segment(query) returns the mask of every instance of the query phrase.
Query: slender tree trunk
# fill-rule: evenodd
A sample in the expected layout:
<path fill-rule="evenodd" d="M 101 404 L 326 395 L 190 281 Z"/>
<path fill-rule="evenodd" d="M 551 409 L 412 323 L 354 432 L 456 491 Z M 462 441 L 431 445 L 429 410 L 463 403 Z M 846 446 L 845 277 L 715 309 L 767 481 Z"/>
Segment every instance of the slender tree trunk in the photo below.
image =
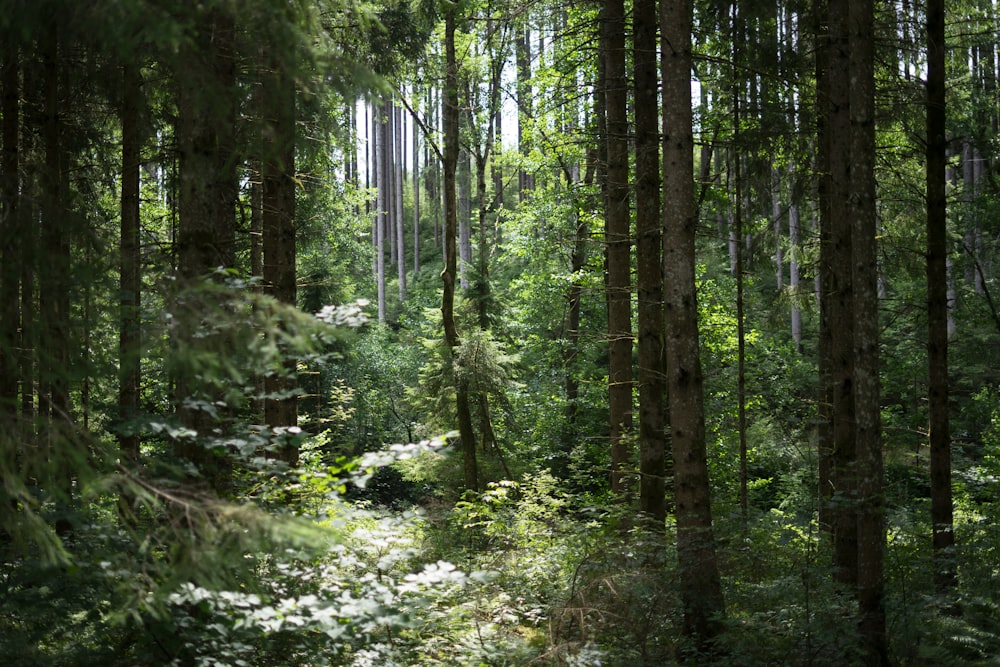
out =
<path fill-rule="evenodd" d="M 121 224 L 120 235 L 120 320 L 119 343 L 119 418 L 125 425 L 118 438 L 123 463 L 134 466 L 139 460 L 140 441 L 137 433 L 130 423 L 137 416 L 139 405 L 142 352 L 140 330 L 141 297 L 140 196 L 140 152 L 142 140 L 139 127 L 139 112 L 142 95 L 142 82 L 138 66 L 133 64 L 125 64 L 123 72 Z"/>
<path fill-rule="evenodd" d="M 195 288 L 185 296 L 185 309 L 177 319 L 175 345 L 182 355 L 209 350 L 213 344 L 211 336 L 203 336 L 199 331 L 204 310 L 221 307 L 197 291 L 197 286 L 220 267 L 231 268 L 235 263 L 235 204 L 239 195 L 235 157 L 236 90 L 234 50 L 235 20 L 218 7 L 198 17 L 199 23 L 193 46 L 182 58 L 184 73 L 178 80 L 176 136 L 179 158 L 178 226 L 177 235 L 178 271 L 182 288 Z M 182 373 L 176 377 L 177 412 L 181 422 L 204 438 L 214 426 L 212 418 L 187 399 L 214 400 L 209 389 L 196 376 Z M 177 442 L 177 454 L 198 466 L 211 486 L 220 494 L 229 493 L 233 463 L 228 455 L 215 455 L 204 443 L 187 439 Z"/>
<path fill-rule="evenodd" d="M 471 226 L 472 204 L 472 177 L 471 156 L 468 150 L 460 149 L 457 168 L 458 218 L 459 283 L 462 289 L 468 289 L 470 285 L 469 270 L 472 264 Z"/>
<path fill-rule="evenodd" d="M 882 443 L 880 400 L 879 319 L 875 162 L 874 0 L 851 0 L 849 25 L 851 82 L 850 88 L 851 154 L 851 202 L 854 310 L 855 400 L 856 445 L 859 511 L 858 516 L 858 594 L 860 613 L 859 627 L 865 643 L 867 664 L 873 666 L 888 665 L 888 655 L 884 599 L 885 504 L 883 486 L 884 469 Z"/>
<path fill-rule="evenodd" d="M 630 235 L 627 104 L 627 84 L 625 64 L 625 17 L 623 0 L 604 0 L 602 30 L 606 85 L 606 131 L 605 272 L 608 325 L 611 476 L 611 491 L 620 494 L 628 493 L 625 476 L 629 456 L 627 437 L 632 428 L 632 357 Z"/>
<path fill-rule="evenodd" d="M 71 532 L 71 524 L 61 510 L 70 499 L 72 490 L 71 454 L 66 448 L 70 443 L 67 431 L 72 420 L 69 382 L 70 354 L 71 239 L 73 235 L 72 219 L 67 204 L 69 193 L 68 161 L 65 145 L 65 124 L 63 114 L 63 89 L 59 66 L 61 38 L 57 25 L 53 22 L 42 39 L 42 62 L 44 95 L 42 139 L 44 153 L 41 246 L 45 259 L 44 271 L 40 272 L 39 291 L 40 337 L 39 354 L 39 411 L 42 423 L 43 446 L 49 465 L 48 491 L 53 493 L 57 507 L 56 531 L 62 536 Z"/>
<path fill-rule="evenodd" d="M 927 38 L 928 70 L 926 87 L 927 103 L 926 193 L 927 199 L 927 257 L 926 261 L 928 322 L 929 410 L 932 542 L 936 590 L 940 593 L 950 594 L 957 584 L 951 481 L 951 449 L 949 415 L 948 348 L 948 309 L 946 179 L 947 154 L 945 82 L 945 21 L 943 0 L 928 0 L 926 34 Z"/>
<path fill-rule="evenodd" d="M 515 43 L 515 54 L 517 85 L 518 125 L 517 129 L 518 147 L 521 157 L 522 163 L 518 173 L 518 191 L 520 201 L 524 202 L 528 192 L 534 188 L 533 175 L 522 165 L 528 160 L 531 150 L 530 133 L 526 126 L 532 117 L 533 109 L 531 77 L 530 28 L 526 25 L 519 29 Z"/>
<path fill-rule="evenodd" d="M 413 265 L 414 279 L 415 281 L 420 270 L 420 201 L 420 156 L 419 133 L 413 124 L 412 139 L 412 172 L 413 218 Z M 414 92 L 414 98 L 419 97 L 419 93 L 415 87 Z"/>
<path fill-rule="evenodd" d="M 721 632 L 721 619 L 725 610 L 716 556 L 712 519 L 710 485 L 707 463 L 703 382 L 700 360 L 695 265 L 696 212 L 693 185 L 694 176 L 691 95 L 691 0 L 664 0 L 661 6 L 663 93 L 664 100 L 663 145 L 664 165 L 663 194 L 666 205 L 664 213 L 665 319 L 670 425 L 673 453 L 680 593 L 684 612 L 684 631 L 695 643 L 699 651 L 711 651 L 711 640 Z"/>
<path fill-rule="evenodd" d="M 263 92 L 264 124 L 262 154 L 262 199 L 263 281 L 272 296 L 279 301 L 292 306 L 296 305 L 295 155 L 296 95 L 294 80 L 283 63 L 271 57 L 264 80 Z M 264 419 L 267 425 L 275 430 L 297 426 L 297 396 L 293 393 L 297 384 L 295 375 L 296 359 L 285 360 L 284 374 L 270 374 L 265 379 Z M 293 437 L 286 436 L 280 444 L 277 456 L 294 468 L 298 463 L 298 448 Z M 273 395 L 287 395 L 279 399 Z"/>
<path fill-rule="evenodd" d="M 455 289 L 458 266 L 457 249 L 458 219 L 456 181 L 459 152 L 459 121 L 458 68 L 455 49 L 456 10 L 452 5 L 445 13 L 445 41 L 446 75 L 443 110 L 444 148 L 443 175 L 445 227 L 443 238 L 445 253 L 445 267 L 441 274 L 443 284 L 441 308 L 445 342 L 451 350 L 452 363 L 457 363 L 455 356 L 460 343 L 454 313 Z M 479 486 L 477 460 L 476 440 L 471 416 L 468 381 L 460 378 L 456 387 L 456 403 L 463 458 L 464 483 L 467 491 L 477 491 Z"/>
<path fill-rule="evenodd" d="M 18 49 L 9 45 L 5 50 L 0 77 L 0 114 L 2 118 L 2 157 L 0 161 L 0 427 L 7 433 L 13 433 L 17 414 L 18 374 L 17 344 L 19 317 L 18 291 L 23 257 L 20 249 L 19 154 L 20 95 Z M 0 446 L 6 447 L 8 443 L 13 444 L 13 439 L 8 440 L 6 436 L 1 436 Z"/>
<path fill-rule="evenodd" d="M 823 290 L 830 298 L 830 323 L 852 323 L 855 317 L 852 275 L 852 237 L 850 201 L 851 174 L 850 76 L 849 65 L 850 47 L 847 21 L 850 0 L 828 0 L 830 35 L 829 71 L 827 76 L 829 105 L 830 243 L 830 285 Z M 831 340 L 833 398 L 832 409 L 832 449 L 831 470 L 835 579 L 846 586 L 855 587 L 857 580 L 858 537 L 857 520 L 857 487 L 854 382 L 854 347 L 852 327 L 839 325 Z"/>
<path fill-rule="evenodd" d="M 398 258 L 397 269 L 398 291 L 401 306 L 405 299 L 407 286 L 406 285 L 405 236 L 404 232 L 405 226 L 403 211 L 404 177 L 404 128 L 402 112 L 400 108 L 393 103 L 392 107 L 394 122 L 394 150 L 395 158 L 393 164 L 395 189 L 394 198 L 396 243 Z"/>
<path fill-rule="evenodd" d="M 386 259 L 385 255 L 386 235 L 387 185 L 385 175 L 386 158 L 385 153 L 387 147 L 384 112 L 383 106 L 380 102 L 373 104 L 374 173 L 376 182 L 376 208 L 374 232 L 375 238 L 377 297 L 378 305 L 378 322 L 384 324 L 387 318 L 386 305 Z"/>
<path fill-rule="evenodd" d="M 801 231 L 799 195 L 799 189 L 796 183 L 796 170 L 793 164 L 788 171 L 791 181 L 789 212 L 789 283 L 792 299 L 790 314 L 790 325 L 792 338 L 797 352 L 803 353 L 802 313 L 800 306 L 800 283 L 801 279 L 799 261 L 801 253 Z"/>
<path fill-rule="evenodd" d="M 636 0 L 634 4 L 634 89 L 636 164 L 636 239 L 639 415 L 640 480 L 640 511 L 647 515 L 656 527 L 663 529 L 666 514 L 665 478 L 667 470 L 665 432 L 665 361 L 663 341 L 663 276 L 660 189 L 657 36 L 658 14 L 656 0 Z"/>
<path fill-rule="evenodd" d="M 814 287 L 819 313 L 819 327 L 817 345 L 818 398 L 817 405 L 817 434 L 818 521 L 820 529 L 832 535 L 836 518 L 833 503 L 833 368 L 831 314 L 832 257 L 831 222 L 831 190 L 829 124 L 831 109 L 829 93 L 829 64 L 831 48 L 829 38 L 827 0 L 812 0 L 814 31 L 818 41 L 815 56 L 816 90 L 815 98 L 816 116 L 816 152 L 814 168 L 818 176 L 816 183 L 817 210 L 814 215 L 813 227 L 820 249 L 819 260 L 814 282 Z"/>

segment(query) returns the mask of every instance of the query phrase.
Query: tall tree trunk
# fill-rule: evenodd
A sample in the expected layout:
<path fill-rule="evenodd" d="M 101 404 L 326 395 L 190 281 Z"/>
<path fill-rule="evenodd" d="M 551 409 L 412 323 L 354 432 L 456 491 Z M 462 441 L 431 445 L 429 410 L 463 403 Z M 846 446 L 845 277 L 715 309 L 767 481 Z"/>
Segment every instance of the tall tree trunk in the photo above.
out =
<path fill-rule="evenodd" d="M 800 284 L 801 278 L 799 260 L 801 253 L 801 231 L 799 191 L 794 163 L 789 169 L 789 176 L 791 180 L 789 211 L 789 283 L 792 299 L 790 314 L 790 326 L 793 342 L 797 352 L 802 353 L 803 347 L 802 314 L 800 305 Z"/>
<path fill-rule="evenodd" d="M 177 239 L 178 265 L 181 287 L 196 289 L 186 296 L 187 308 L 178 318 L 175 344 L 182 354 L 209 351 L 213 343 L 210 336 L 201 336 L 198 330 L 204 310 L 219 307 L 216 303 L 202 303 L 206 295 L 197 293 L 198 284 L 220 267 L 231 268 L 235 263 L 235 205 L 238 195 L 235 149 L 236 106 L 234 41 L 235 23 L 233 16 L 218 8 L 199 16 L 192 48 L 183 55 L 180 65 L 183 71 L 178 77 L 176 132 L 179 160 L 178 225 Z M 194 463 L 217 492 L 224 494 L 231 488 L 232 462 L 228 455 L 216 455 L 202 442 L 187 439 L 177 443 L 178 455 Z M 215 400 L 197 377 L 181 373 L 176 379 L 176 395 L 179 417 L 186 426 L 203 437 L 213 428 L 212 418 L 188 399 Z"/>
<path fill-rule="evenodd" d="M 632 427 L 632 357 L 630 235 L 627 105 L 627 84 L 625 64 L 625 16 L 623 0 L 604 0 L 601 27 L 605 67 L 606 139 L 605 258 L 605 281 L 608 325 L 610 446 L 611 456 L 611 489 L 620 495 L 626 492 L 625 475 L 629 457 L 627 439 Z"/>
<path fill-rule="evenodd" d="M 859 628 L 865 644 L 867 665 L 875 666 L 888 665 L 888 655 L 884 601 L 885 504 L 883 487 L 884 465 L 883 460 L 880 401 L 879 320 L 875 162 L 874 0 L 851 0 L 849 25 L 851 82 L 850 89 L 851 157 L 851 221 L 853 269 L 855 377 L 854 382 L 856 445 L 859 510 L 858 519 L 858 594 L 860 613 Z"/>
<path fill-rule="evenodd" d="M 518 189 L 520 201 L 524 201 L 528 192 L 534 188 L 534 179 L 532 174 L 525 168 L 523 163 L 527 161 L 531 151 L 530 132 L 526 127 L 533 115 L 533 108 L 531 78 L 530 26 L 526 25 L 518 29 L 515 45 L 515 57 L 517 82 L 516 86 L 518 113 L 517 117 L 518 123 L 517 129 L 518 147 L 521 156 L 522 164 L 518 173 Z"/>
<path fill-rule="evenodd" d="M 141 376 L 140 370 L 142 353 L 140 329 L 141 297 L 140 192 L 140 152 L 142 141 L 139 122 L 139 113 L 142 96 L 142 81 L 138 66 L 133 64 L 125 64 L 123 71 L 122 127 L 122 175 L 121 198 L 120 259 L 119 399 L 119 418 L 125 426 L 118 438 L 122 461 L 127 465 L 138 464 L 140 443 L 137 431 L 129 424 L 138 414 Z"/>
<path fill-rule="evenodd" d="M 700 360 L 695 265 L 696 212 L 693 185 L 694 176 L 691 95 L 692 54 L 691 49 L 691 0 L 664 0 L 661 5 L 662 57 L 664 111 L 663 134 L 664 175 L 663 182 L 664 210 L 665 322 L 670 421 L 674 466 L 674 487 L 680 591 L 684 614 L 684 630 L 700 651 L 711 650 L 711 640 L 720 633 L 724 604 L 716 556 L 711 507 L 710 484 L 707 464 L 703 380 Z"/>
<path fill-rule="evenodd" d="M 951 482 L 951 449 L 949 415 L 948 348 L 948 309 L 946 179 L 947 156 L 945 66 L 945 21 L 943 0 L 928 0 L 926 29 L 928 62 L 926 89 L 927 142 L 926 146 L 927 246 L 926 270 L 927 280 L 929 396 L 929 424 L 931 496 L 932 544 L 934 560 L 935 585 L 938 592 L 947 594 L 953 591 L 957 583 L 956 565 L 954 559 L 955 542 Z"/>
<path fill-rule="evenodd" d="M 818 398 L 817 403 L 817 434 L 818 522 L 820 529 L 832 535 L 836 519 L 833 502 L 834 493 L 832 472 L 834 447 L 833 440 L 833 363 L 831 313 L 832 291 L 832 240 L 830 231 L 831 221 L 831 190 L 829 125 L 831 110 L 829 91 L 829 65 L 831 49 L 829 38 L 827 0 L 812 0 L 814 33 L 817 37 L 815 60 L 816 153 L 814 165 L 815 172 L 819 175 L 816 181 L 817 210 L 813 220 L 813 227 L 820 249 L 818 266 L 814 280 L 814 287 L 819 313 L 819 325 L 817 347 Z"/>
<path fill-rule="evenodd" d="M 829 315 L 831 323 L 853 323 L 855 315 L 852 276 L 852 237 L 850 201 L 851 175 L 850 74 L 849 67 L 850 46 L 847 21 L 850 0 L 828 0 L 830 43 L 828 83 L 829 124 L 828 128 L 829 146 L 830 284 L 824 287 L 824 295 L 830 296 Z M 839 326 L 831 340 L 833 400 L 832 405 L 832 447 L 831 470 L 835 579 L 845 585 L 852 587 L 857 583 L 857 559 L 858 555 L 856 453 L 855 443 L 854 358 L 853 329 L 849 326 Z"/>
<path fill-rule="evenodd" d="M 263 280 L 274 299 L 292 306 L 296 305 L 295 153 L 296 97 L 294 79 L 285 64 L 272 57 L 265 65 L 268 69 L 264 78 L 263 103 L 262 182 L 263 213 L 262 220 L 263 262 Z M 288 359 L 283 374 L 269 374 L 265 379 L 265 398 L 264 411 L 265 422 L 270 428 L 285 429 L 297 426 L 297 396 L 293 393 L 297 384 L 295 374 L 296 360 Z M 277 453 L 280 459 L 292 466 L 298 465 L 298 448 L 293 437 L 285 437 Z"/>
<path fill-rule="evenodd" d="M 471 226 L 472 204 L 472 169 L 471 165 L 472 157 L 468 150 L 460 149 L 457 169 L 458 209 L 458 226 L 459 278 L 461 289 L 468 289 L 470 285 L 469 271 L 472 264 Z"/>
<path fill-rule="evenodd" d="M 396 243 L 398 260 L 397 267 L 398 294 L 401 305 L 405 300 L 406 288 L 405 233 L 405 224 L 403 212 L 404 176 L 404 126 L 401 108 L 393 104 L 394 146 L 394 211 Z"/>
<path fill-rule="evenodd" d="M 441 310 L 445 341 L 451 351 L 452 363 L 457 363 L 456 357 L 460 343 L 454 313 L 455 291 L 458 265 L 457 248 L 458 218 L 456 184 L 456 176 L 459 154 L 459 119 L 458 68 L 455 49 L 456 10 L 453 5 L 445 13 L 445 43 L 446 73 L 443 110 L 444 148 L 443 163 L 444 213 L 444 231 L 445 267 L 441 274 L 443 286 Z M 468 491 L 477 491 L 479 486 L 478 475 L 476 441 L 470 409 L 468 380 L 458 379 L 456 389 L 456 404 L 463 457 L 464 484 Z"/>
<path fill-rule="evenodd" d="M 376 195 L 376 207 L 374 228 L 376 279 L 377 286 L 378 316 L 379 323 L 384 324 L 387 318 L 386 305 L 386 267 L 385 263 L 387 192 L 386 176 L 385 172 L 386 158 L 385 153 L 387 148 L 384 109 L 382 103 L 373 103 L 373 120 L 374 168 Z"/>
<path fill-rule="evenodd" d="M 2 118 L 2 157 L 0 161 L 0 427 L 7 433 L 13 433 L 17 413 L 18 379 L 17 339 L 20 314 L 18 296 L 22 256 L 20 245 L 19 154 L 20 94 L 18 52 L 16 46 L 8 45 L 5 50 L 0 77 L 0 114 Z M 15 441 L 0 435 L 3 439 L 0 445 L 5 447 Z"/>
<path fill-rule="evenodd" d="M 421 209 L 420 204 L 421 200 L 420 193 L 420 156 L 419 133 L 414 124 L 412 134 L 412 170 L 411 174 L 412 182 L 413 210 L 413 265 L 414 279 L 415 281 L 420 270 L 420 219 Z M 414 97 L 419 98 L 419 92 L 414 87 Z"/>
<path fill-rule="evenodd" d="M 646 514 L 657 528 L 663 529 L 666 514 L 665 477 L 667 472 L 665 435 L 666 409 L 664 400 L 665 364 L 663 341 L 663 276 L 660 193 L 657 34 L 658 15 L 656 0 L 636 0 L 634 6 L 634 104 L 636 159 L 636 237 L 640 478 L 640 511 Z"/>

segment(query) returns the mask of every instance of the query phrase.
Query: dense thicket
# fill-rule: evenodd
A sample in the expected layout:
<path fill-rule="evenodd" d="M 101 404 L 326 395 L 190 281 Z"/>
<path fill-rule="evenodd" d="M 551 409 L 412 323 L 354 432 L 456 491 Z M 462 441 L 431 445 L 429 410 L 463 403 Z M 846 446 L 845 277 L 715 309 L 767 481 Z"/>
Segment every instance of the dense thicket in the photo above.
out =
<path fill-rule="evenodd" d="M 673 0 L 519 1 L 186 0 L 4 1 L 0 3 L 0 654 L 2 664 L 348 665 L 987 664 L 1000 649 L 1000 609 L 995 601 L 1000 509 L 993 483 L 1000 472 L 997 282 L 997 14 L 990 1 L 884 5 L 864 0 Z"/>

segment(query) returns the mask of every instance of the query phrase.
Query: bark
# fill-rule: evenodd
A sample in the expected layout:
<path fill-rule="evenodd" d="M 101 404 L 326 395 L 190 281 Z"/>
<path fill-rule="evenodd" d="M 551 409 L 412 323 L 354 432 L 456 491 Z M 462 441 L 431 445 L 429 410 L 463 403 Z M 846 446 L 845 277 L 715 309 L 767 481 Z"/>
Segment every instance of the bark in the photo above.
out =
<path fill-rule="evenodd" d="M 214 9 L 199 17 L 191 48 L 183 54 L 179 63 L 182 74 L 178 77 L 176 138 L 179 157 L 179 173 L 177 245 L 179 282 L 182 288 L 196 288 L 185 296 L 187 309 L 177 317 L 175 344 L 182 354 L 210 352 L 215 344 L 211 336 L 202 336 L 198 331 L 204 310 L 221 307 L 216 303 L 202 303 L 207 296 L 197 293 L 197 285 L 210 277 L 217 268 L 232 268 L 235 263 L 235 205 L 238 195 L 238 184 L 234 154 L 236 113 L 235 66 L 233 47 L 235 19 L 220 9 Z M 228 455 L 215 455 L 203 443 L 187 439 L 177 442 L 178 456 L 192 462 L 200 469 L 206 480 L 218 493 L 227 494 L 231 485 L 232 462 Z M 176 379 L 177 413 L 184 425 L 203 436 L 214 427 L 211 417 L 185 399 L 215 400 L 198 376 L 181 374 Z"/>
<path fill-rule="evenodd" d="M 827 0 L 813 0 L 814 31 L 818 41 L 815 57 L 816 87 L 816 152 L 814 168 L 818 176 L 816 183 L 817 210 L 812 224 L 820 247 L 819 261 L 814 281 L 814 286 L 819 312 L 819 327 L 817 345 L 818 398 L 817 403 L 817 435 L 818 521 L 820 529 L 832 536 L 835 522 L 832 470 L 833 463 L 833 382 L 832 331 L 830 315 L 832 296 L 832 247 L 830 229 L 830 192 L 831 188 L 829 130 L 830 111 L 829 84 L 829 68 L 830 50 L 827 14 Z"/>
<path fill-rule="evenodd" d="M 627 85 L 625 65 L 625 16 L 623 0 L 605 0 L 601 25 L 605 70 L 606 138 L 605 259 L 606 298 L 608 323 L 611 490 L 618 494 L 626 493 L 625 470 L 629 456 L 627 437 L 632 428 L 632 357 L 629 194 L 627 104 Z"/>
<path fill-rule="evenodd" d="M 851 0 L 849 25 L 850 41 L 851 204 L 854 312 L 854 363 L 855 437 L 858 489 L 858 575 L 859 629 L 864 643 L 866 664 L 875 666 L 888 665 L 888 654 L 884 600 L 885 504 L 883 486 L 884 470 L 880 413 L 879 309 L 878 288 L 875 155 L 874 0 Z"/>
<path fill-rule="evenodd" d="M 528 192 L 534 188 L 534 179 L 532 174 L 523 167 L 523 162 L 527 161 L 531 151 L 530 134 L 526 127 L 532 116 L 533 110 L 531 76 L 530 29 L 526 25 L 518 30 L 515 45 L 515 56 L 517 81 L 516 86 L 518 113 L 517 119 L 518 123 L 517 132 L 519 150 L 522 160 L 522 165 L 518 173 L 518 189 L 520 201 L 524 202 Z"/>
<path fill-rule="evenodd" d="M 376 277 L 378 306 L 377 310 L 379 323 L 384 324 L 387 318 L 386 307 L 386 296 L 385 233 L 386 227 L 387 189 L 385 181 L 386 147 L 386 139 L 385 120 L 381 103 L 375 103 L 373 107 L 374 168 L 376 195 L 376 207 L 374 227 Z"/>
<path fill-rule="evenodd" d="M 663 127 L 664 175 L 663 179 L 664 213 L 665 318 L 670 428 L 674 465 L 674 490 L 680 591 L 684 615 L 683 630 L 700 651 L 711 651 L 711 641 L 721 632 L 724 604 L 716 556 L 711 507 L 710 484 L 707 465 L 703 381 L 700 359 L 695 268 L 695 237 L 697 220 L 693 187 L 694 170 L 691 95 L 691 4 L 689 0 L 664 0 L 661 6 L 663 97 L 665 101 Z"/>
<path fill-rule="evenodd" d="M 5 50 L 0 77 L 2 128 L 2 156 L 0 160 L 0 423 L 5 432 L 11 432 L 17 414 L 18 378 L 17 340 L 20 314 L 18 296 L 22 256 L 20 247 L 19 156 L 19 141 L 20 105 L 18 49 L 9 45 Z M 4 447 L 8 443 L 4 437 Z"/>
<path fill-rule="evenodd" d="M 829 105 L 828 150 L 829 170 L 830 262 L 829 285 L 824 287 L 824 295 L 829 296 L 829 322 L 837 327 L 831 346 L 832 417 L 831 498 L 835 578 L 846 586 L 854 587 L 857 580 L 858 535 L 856 507 L 857 495 L 854 399 L 854 347 L 852 327 L 835 324 L 853 322 L 855 317 L 852 275 L 852 238 L 850 200 L 851 176 L 850 74 L 849 69 L 850 48 L 847 21 L 849 0 L 828 0 L 830 43 L 827 100 Z"/>
<path fill-rule="evenodd" d="M 653 525 L 662 528 L 666 517 L 666 483 L 665 404 L 664 400 L 665 370 L 663 339 L 663 277 L 660 190 L 657 39 L 656 31 L 658 18 L 656 0 L 636 0 L 634 7 L 634 101 L 636 160 L 636 240 L 640 476 L 640 510 L 652 520 Z"/>
<path fill-rule="evenodd" d="M 262 203 L 263 281 L 270 294 L 279 301 L 293 307 L 296 303 L 295 161 L 295 133 L 296 115 L 294 78 L 284 64 L 272 58 L 265 75 L 262 156 Z M 269 427 L 282 429 L 297 426 L 297 396 L 293 393 L 297 383 L 295 375 L 296 360 L 288 359 L 283 374 L 269 374 L 265 379 L 264 421 Z M 281 443 L 276 455 L 291 466 L 298 465 L 298 448 L 293 438 L 287 437 Z"/>
<path fill-rule="evenodd" d="M 958 585 L 954 551 L 955 542 L 951 482 L 951 450 L 949 417 L 948 346 L 949 337 L 948 312 L 946 185 L 947 152 L 945 74 L 945 24 L 943 0 L 928 0 L 926 29 L 928 60 L 926 90 L 927 146 L 926 150 L 927 242 L 926 264 L 928 323 L 929 413 L 932 543 L 936 591 L 948 594 Z"/>
<path fill-rule="evenodd" d="M 455 51 L 456 9 L 450 6 L 445 15 L 445 43 L 446 75 L 443 108 L 444 150 L 443 159 L 444 219 L 443 241 L 445 258 L 445 267 L 441 274 L 443 284 L 441 309 L 445 341 L 451 351 L 453 363 L 460 343 L 454 313 L 457 264 L 458 203 L 456 189 L 456 176 L 459 154 L 459 102 L 456 52 Z M 467 491 L 479 491 L 476 442 L 470 408 L 468 380 L 460 379 L 456 383 L 456 404 L 463 457 L 464 483 Z"/>
<path fill-rule="evenodd" d="M 138 65 L 126 64 L 123 73 L 121 217 L 120 240 L 119 411 L 119 419 L 126 425 L 118 439 L 122 460 L 132 466 L 139 461 L 140 442 L 136 431 L 129 424 L 137 415 L 139 405 L 141 356 L 140 317 L 141 310 L 140 199 L 140 159 L 141 138 L 139 126 L 139 109 L 142 97 L 141 81 Z"/>
<path fill-rule="evenodd" d="M 404 170 L 404 129 L 402 111 L 399 107 L 393 104 L 392 108 L 394 129 L 394 158 L 393 162 L 394 174 L 394 212 L 397 253 L 397 270 L 398 292 L 400 304 L 405 301 L 406 288 L 405 235 L 405 226 L 403 210 Z"/>
<path fill-rule="evenodd" d="M 412 170 L 411 174 L 412 180 L 413 206 L 413 264 L 414 280 L 416 280 L 420 269 L 420 158 L 419 134 L 414 126 L 412 134 Z M 415 89 L 414 96 L 419 98 L 419 94 Z"/>

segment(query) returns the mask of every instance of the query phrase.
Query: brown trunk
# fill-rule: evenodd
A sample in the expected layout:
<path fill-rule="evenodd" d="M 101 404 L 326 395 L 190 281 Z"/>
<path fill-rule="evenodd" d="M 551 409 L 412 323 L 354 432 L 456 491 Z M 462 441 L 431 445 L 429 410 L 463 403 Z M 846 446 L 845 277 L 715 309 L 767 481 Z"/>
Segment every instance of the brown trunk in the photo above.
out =
<path fill-rule="evenodd" d="M 664 165 L 663 196 L 667 205 L 664 212 L 664 295 L 670 427 L 674 466 L 674 490 L 680 591 L 684 614 L 684 630 L 700 651 L 711 651 L 711 640 L 720 633 L 724 604 L 716 556 L 711 507 L 710 484 L 707 465 L 703 381 L 700 360 L 695 265 L 696 212 L 693 185 L 694 176 L 691 95 L 691 4 L 689 0 L 664 0 L 661 7 L 663 94 L 664 101 L 663 144 Z"/>
<path fill-rule="evenodd" d="M 613 493 L 622 494 L 627 492 L 625 477 L 629 456 L 627 437 L 632 428 L 632 357 L 629 193 L 628 170 L 627 85 L 625 65 L 625 16 L 623 0 L 605 0 L 601 30 L 605 68 L 606 140 L 605 255 L 605 280 L 608 324 L 611 485 Z"/>
<path fill-rule="evenodd" d="M 660 193 L 657 36 L 658 18 L 656 0 L 636 0 L 634 7 L 634 104 L 636 159 L 636 240 L 640 476 L 640 510 L 651 519 L 654 526 L 662 529 L 666 516 L 665 477 L 666 473 L 665 412 L 664 392 L 665 374 L 663 336 L 663 274 Z"/>
<path fill-rule="evenodd" d="M 0 428 L 6 433 L 15 433 L 14 424 L 17 413 L 18 375 L 17 343 L 19 316 L 18 290 L 21 270 L 19 185 L 19 69 L 17 48 L 9 45 L 5 50 L 0 77 L 2 128 L 2 157 L 0 161 Z M 0 445 L 4 447 L 14 442 L 4 437 Z"/>
<path fill-rule="evenodd" d="M 854 357 L 855 438 L 858 492 L 858 575 L 859 627 L 865 646 L 865 664 L 876 667 L 889 664 L 883 594 L 884 586 L 885 516 L 883 484 L 884 470 L 880 410 L 879 319 L 875 163 L 874 0 L 851 0 L 849 25 L 850 35 L 850 71 L 851 174 L 850 189 L 854 309 Z"/>
<path fill-rule="evenodd" d="M 296 301 L 295 164 L 295 81 L 282 62 L 272 61 L 263 86 L 263 105 L 262 186 L 263 211 L 262 218 L 263 282 L 273 297 L 283 303 L 294 306 Z M 265 379 L 266 395 L 293 394 L 279 398 L 266 398 L 264 408 L 265 423 L 272 428 L 286 429 L 297 425 L 297 398 L 293 393 L 296 386 L 295 359 L 286 360 L 284 374 L 270 374 Z M 298 449 L 293 437 L 286 437 L 277 452 L 280 459 L 294 467 L 298 462 Z"/>
<path fill-rule="evenodd" d="M 140 157 L 141 139 L 139 125 L 139 109 L 142 97 L 142 83 L 137 65 L 124 65 L 123 78 L 121 222 L 120 237 L 120 320 L 119 345 L 119 417 L 125 426 L 119 436 L 119 446 L 123 463 L 134 466 L 139 460 L 139 437 L 130 422 L 135 419 L 139 408 L 141 347 L 140 326 L 141 301 L 140 208 Z"/>
<path fill-rule="evenodd" d="M 234 19 L 217 8 L 200 17 L 193 45 L 180 62 L 183 71 L 178 78 L 178 110 L 176 134 L 179 158 L 178 229 L 177 245 L 178 271 L 182 288 L 196 287 L 219 267 L 230 268 L 235 264 L 235 203 L 239 192 L 234 155 L 236 108 L 235 100 Z M 202 444 L 189 439 L 178 443 L 178 455 L 195 463 L 211 486 L 221 494 L 229 491 L 233 463 L 227 455 L 215 455 Z M 188 308 L 178 316 L 175 344 L 182 354 L 210 349 L 213 344 L 211 337 L 197 334 L 204 308 L 218 308 L 220 304 L 201 304 L 204 296 L 192 293 L 186 296 Z M 179 419 L 188 427 L 203 437 L 214 427 L 210 416 L 186 400 L 192 398 L 216 400 L 206 395 L 197 378 L 183 373 L 175 379 Z"/>
<path fill-rule="evenodd" d="M 445 267 L 441 275 L 443 286 L 441 308 L 445 342 L 451 350 L 453 362 L 460 343 L 454 313 L 457 266 L 457 246 L 458 218 L 456 188 L 456 175 L 459 152 L 459 108 L 456 53 L 455 48 L 455 7 L 450 7 L 445 16 L 445 37 L 446 75 L 443 110 L 444 150 L 443 161 L 444 213 L 444 241 Z M 468 380 L 458 380 L 456 388 L 456 403 L 463 458 L 464 483 L 467 491 L 477 491 L 479 486 L 477 464 L 476 441 L 470 409 Z"/>
<path fill-rule="evenodd" d="M 943 0 L 929 0 L 927 4 L 927 26 L 928 75 L 926 84 L 927 108 L 926 186 L 927 190 L 927 257 L 926 261 L 928 318 L 929 418 L 932 541 L 936 590 L 940 593 L 951 593 L 957 584 L 951 481 L 951 451 L 949 418 L 948 349 L 948 312 L 946 184 L 947 157 L 945 83 L 945 24 Z"/>
<path fill-rule="evenodd" d="M 849 323 L 854 321 L 854 299 L 852 281 L 852 238 L 850 201 L 851 173 L 850 81 L 849 62 L 850 48 L 847 21 L 849 0 L 828 0 L 830 43 L 828 79 L 829 125 L 829 146 L 830 284 L 823 289 L 830 299 L 830 323 Z M 858 533 L 857 528 L 857 494 L 854 399 L 854 347 L 852 326 L 838 326 L 831 345 L 833 399 L 832 406 L 831 509 L 834 543 L 834 577 L 846 586 L 854 587 L 857 580 Z"/>

